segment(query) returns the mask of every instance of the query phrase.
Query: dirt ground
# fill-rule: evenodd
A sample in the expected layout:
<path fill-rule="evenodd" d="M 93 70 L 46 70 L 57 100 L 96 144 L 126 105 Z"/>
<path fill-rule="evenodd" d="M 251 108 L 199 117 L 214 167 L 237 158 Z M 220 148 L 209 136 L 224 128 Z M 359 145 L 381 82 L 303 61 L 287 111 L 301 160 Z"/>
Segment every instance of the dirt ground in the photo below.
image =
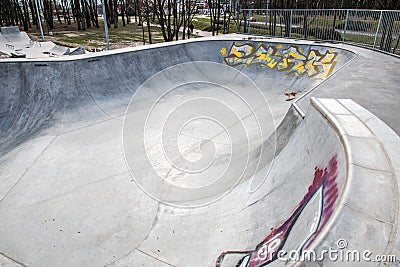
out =
<path fill-rule="evenodd" d="M 54 22 L 54 29 L 48 30 L 47 25 L 43 25 L 45 41 L 51 41 L 57 44 L 70 47 L 83 46 L 86 50 L 95 51 L 104 49 L 106 45 L 103 20 L 99 19 L 99 28 L 94 27 L 88 28 L 83 31 L 78 31 L 77 26 L 75 23 L 68 25 L 63 20 L 61 25 L 56 19 Z M 109 30 L 110 48 L 113 49 L 143 45 L 149 43 L 147 31 L 145 27 L 145 44 L 143 41 L 143 35 L 142 28 L 133 18 L 131 22 L 124 27 L 123 28 L 121 20 L 119 23 L 118 28 L 110 27 Z M 159 43 L 164 41 L 161 31 L 158 27 L 151 27 L 152 43 Z M 34 40 L 41 40 L 41 36 L 40 29 L 33 25 L 27 32 L 30 37 Z"/>

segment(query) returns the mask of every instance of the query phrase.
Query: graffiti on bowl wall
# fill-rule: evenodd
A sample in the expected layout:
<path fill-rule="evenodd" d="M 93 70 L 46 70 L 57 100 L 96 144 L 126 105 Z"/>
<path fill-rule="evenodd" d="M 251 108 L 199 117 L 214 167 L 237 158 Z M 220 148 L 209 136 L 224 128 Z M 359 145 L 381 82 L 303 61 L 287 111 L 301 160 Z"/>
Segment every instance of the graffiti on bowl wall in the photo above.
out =
<path fill-rule="evenodd" d="M 285 47 L 281 44 L 267 46 L 261 42 L 257 45 L 253 43 L 247 43 L 243 44 L 237 43 L 233 43 L 229 50 L 224 47 L 220 50 L 220 52 L 224 58 L 224 63 L 230 66 L 237 66 L 242 65 L 249 66 L 257 64 L 268 68 L 283 72 L 287 75 L 297 75 L 295 76 L 305 75 L 311 78 L 320 79 L 326 78 L 334 69 L 337 62 L 337 57 L 338 53 L 330 49 L 323 52 L 315 49 L 311 49 L 306 54 L 301 47 L 293 45 Z"/>
<path fill-rule="evenodd" d="M 302 236 L 302 238 L 298 239 L 294 245 L 292 241 L 291 246 L 295 246 L 297 254 L 300 255 L 309 247 L 320 233 L 332 215 L 337 202 L 339 192 L 337 184 L 337 157 L 335 154 L 323 168 L 315 167 L 314 178 L 312 183 L 308 188 L 307 192 L 302 199 L 293 210 L 287 219 L 282 222 L 278 227 L 272 228 L 270 233 L 258 244 L 254 250 L 248 251 L 226 251 L 220 254 L 216 262 L 216 267 L 222 266 L 226 256 L 231 255 L 243 255 L 236 266 L 253 267 L 258 267 L 267 265 L 278 259 L 278 253 L 282 252 L 287 241 L 290 237 L 291 232 L 296 229 L 295 237 Z"/>

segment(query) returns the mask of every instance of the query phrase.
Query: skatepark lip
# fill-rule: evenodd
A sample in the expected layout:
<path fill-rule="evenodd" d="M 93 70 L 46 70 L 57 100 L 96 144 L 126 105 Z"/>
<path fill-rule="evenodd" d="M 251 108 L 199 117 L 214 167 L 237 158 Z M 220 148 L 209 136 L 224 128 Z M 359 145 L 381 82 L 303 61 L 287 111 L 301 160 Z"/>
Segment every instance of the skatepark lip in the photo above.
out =
<path fill-rule="evenodd" d="M 324 83 L 325 80 L 324 80 L 320 83 L 311 88 L 303 94 L 298 98 L 294 100 L 292 104 L 293 108 L 297 111 L 302 118 L 306 117 L 304 111 L 298 106 L 300 105 L 296 104 L 309 94 Z M 329 78 L 330 78 L 335 75 L 335 73 L 343 69 L 354 60 L 359 56 L 355 52 L 355 56 L 344 64 L 338 68 L 331 74 Z"/>
<path fill-rule="evenodd" d="M 278 229 L 283 231 L 294 213 L 297 219 L 280 241 L 285 250 L 300 246 L 318 251 L 328 244 L 332 247 L 339 238 L 346 238 L 353 249 L 370 249 L 376 254 L 399 254 L 399 211 L 398 180 L 400 168 L 396 148 L 400 146 L 400 138 L 382 120 L 395 130 L 399 127 L 395 114 L 387 114 L 388 109 L 400 109 L 399 101 L 377 94 L 371 75 L 379 70 L 386 75 L 385 90 L 395 92 L 397 58 L 344 44 L 324 44 L 283 39 L 223 37 L 205 38 L 99 52 L 95 54 L 45 59 L 8 59 L 0 61 L 0 75 L 4 75 L 4 89 L 0 92 L 1 142 L 5 147 L 0 154 L 0 217 L 5 218 L 0 223 L 0 262 L 37 266 L 73 265 L 78 266 L 123 266 L 127 265 L 164 266 L 213 266 L 221 252 L 250 249 L 249 266 L 259 266 L 258 249 L 269 242 Z M 315 72 L 281 66 L 255 61 L 255 49 L 268 50 L 274 60 L 306 56 L 302 61 L 319 60 L 325 55 L 332 56 Z M 294 102 L 285 101 L 284 92 L 303 91 Z M 235 265 L 238 259 L 225 257 L 223 266 Z M 308 193 L 319 187 L 318 202 Z M 360 89 L 372 99 L 358 93 Z M 327 267 L 336 263 L 327 261 Z"/>
<path fill-rule="evenodd" d="M 91 59 L 99 57 L 145 50 L 152 49 L 157 49 L 163 47 L 169 47 L 175 45 L 180 45 L 184 44 L 214 41 L 228 41 L 247 42 L 245 41 L 254 42 L 283 43 L 291 43 L 295 44 L 298 43 L 324 47 L 334 47 L 357 54 L 351 48 L 352 45 L 347 44 L 318 41 L 312 41 L 304 39 L 292 38 L 268 38 L 260 36 L 254 36 L 250 38 L 246 37 L 242 37 L 242 35 L 234 34 L 221 36 L 207 37 L 166 42 L 154 44 L 148 44 L 143 46 L 119 48 L 120 49 L 107 50 L 91 53 L 79 55 L 48 58 L 41 58 L 37 59 L 33 58 L 3 58 L 0 62 L 29 62 L 36 61 L 53 62 L 72 61 L 84 59 Z M 385 53 L 385 52 L 378 50 L 373 50 L 375 51 Z M 392 55 L 396 57 L 398 55 Z"/>

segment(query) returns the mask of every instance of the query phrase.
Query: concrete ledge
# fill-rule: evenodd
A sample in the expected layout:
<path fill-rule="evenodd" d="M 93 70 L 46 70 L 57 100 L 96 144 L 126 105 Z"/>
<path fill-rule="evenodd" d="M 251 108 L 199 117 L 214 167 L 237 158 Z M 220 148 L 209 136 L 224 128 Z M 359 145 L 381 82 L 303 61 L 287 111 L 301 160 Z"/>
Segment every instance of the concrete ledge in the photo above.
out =
<path fill-rule="evenodd" d="M 350 99 L 333 99 L 311 98 L 311 105 L 321 113 L 335 130 L 345 150 L 347 161 L 347 181 L 337 209 L 329 224 L 325 229 L 325 233 L 320 235 L 314 244 L 316 251 L 331 248 L 337 248 L 336 240 L 345 239 L 348 243 L 347 250 L 372 251 L 372 257 L 379 255 L 396 255 L 397 260 L 400 260 L 400 247 L 398 223 L 399 219 L 399 197 L 400 157 L 398 153 L 400 149 L 400 137 L 374 115 Z M 378 262 L 346 262 L 346 266 L 379 266 Z M 337 262 L 329 261 L 324 261 L 324 266 L 337 266 Z M 307 266 L 318 266 L 317 263 L 307 262 Z"/>
<path fill-rule="evenodd" d="M 287 44 L 298 45 L 297 41 L 293 39 L 281 38 L 252 38 L 249 40 L 241 35 L 234 34 L 226 35 L 189 39 L 161 43 L 151 44 L 142 46 L 121 48 L 119 49 L 109 50 L 93 53 L 73 55 L 75 57 L 43 58 L 24 58 L 26 59 L 10 58 L 0 61 L 9 63 L 20 62 L 40 62 L 44 61 L 49 62 L 63 62 L 81 60 L 105 57 L 105 56 L 116 55 L 135 52 L 138 51 L 156 49 L 166 47 L 179 46 L 192 43 L 196 44 L 201 43 L 207 43 L 211 41 L 217 41 L 244 42 L 247 40 L 253 42 L 261 42 L 273 44 Z M 312 41 L 308 42 L 304 41 L 301 45 L 305 45 L 324 48 L 334 48 L 341 51 L 345 51 L 353 55 L 358 55 L 351 49 L 347 48 L 342 45 L 333 45 L 329 43 L 316 43 Z M 43 44 L 47 42 L 39 42 Z"/>

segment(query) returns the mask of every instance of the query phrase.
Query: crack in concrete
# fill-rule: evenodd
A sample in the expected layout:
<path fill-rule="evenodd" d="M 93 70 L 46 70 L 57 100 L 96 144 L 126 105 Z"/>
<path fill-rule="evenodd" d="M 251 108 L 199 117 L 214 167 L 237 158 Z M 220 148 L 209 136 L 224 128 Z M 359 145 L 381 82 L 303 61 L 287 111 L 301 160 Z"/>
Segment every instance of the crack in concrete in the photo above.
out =
<path fill-rule="evenodd" d="M 15 183 L 7 192 L 4 196 L 0 201 L 0 205 L 1 204 L 13 190 L 17 185 L 23 178 L 27 173 L 39 159 L 50 146 L 51 146 L 58 136 L 55 136 L 49 143 L 40 153 L 29 167 L 25 170 L 21 176 Z"/>
<path fill-rule="evenodd" d="M 23 263 L 7 255 L 2 252 L 0 252 L 0 256 L 1 255 L 6 258 L 13 262 L 18 264 L 24 267 L 28 267 L 28 265 L 26 265 Z"/>

